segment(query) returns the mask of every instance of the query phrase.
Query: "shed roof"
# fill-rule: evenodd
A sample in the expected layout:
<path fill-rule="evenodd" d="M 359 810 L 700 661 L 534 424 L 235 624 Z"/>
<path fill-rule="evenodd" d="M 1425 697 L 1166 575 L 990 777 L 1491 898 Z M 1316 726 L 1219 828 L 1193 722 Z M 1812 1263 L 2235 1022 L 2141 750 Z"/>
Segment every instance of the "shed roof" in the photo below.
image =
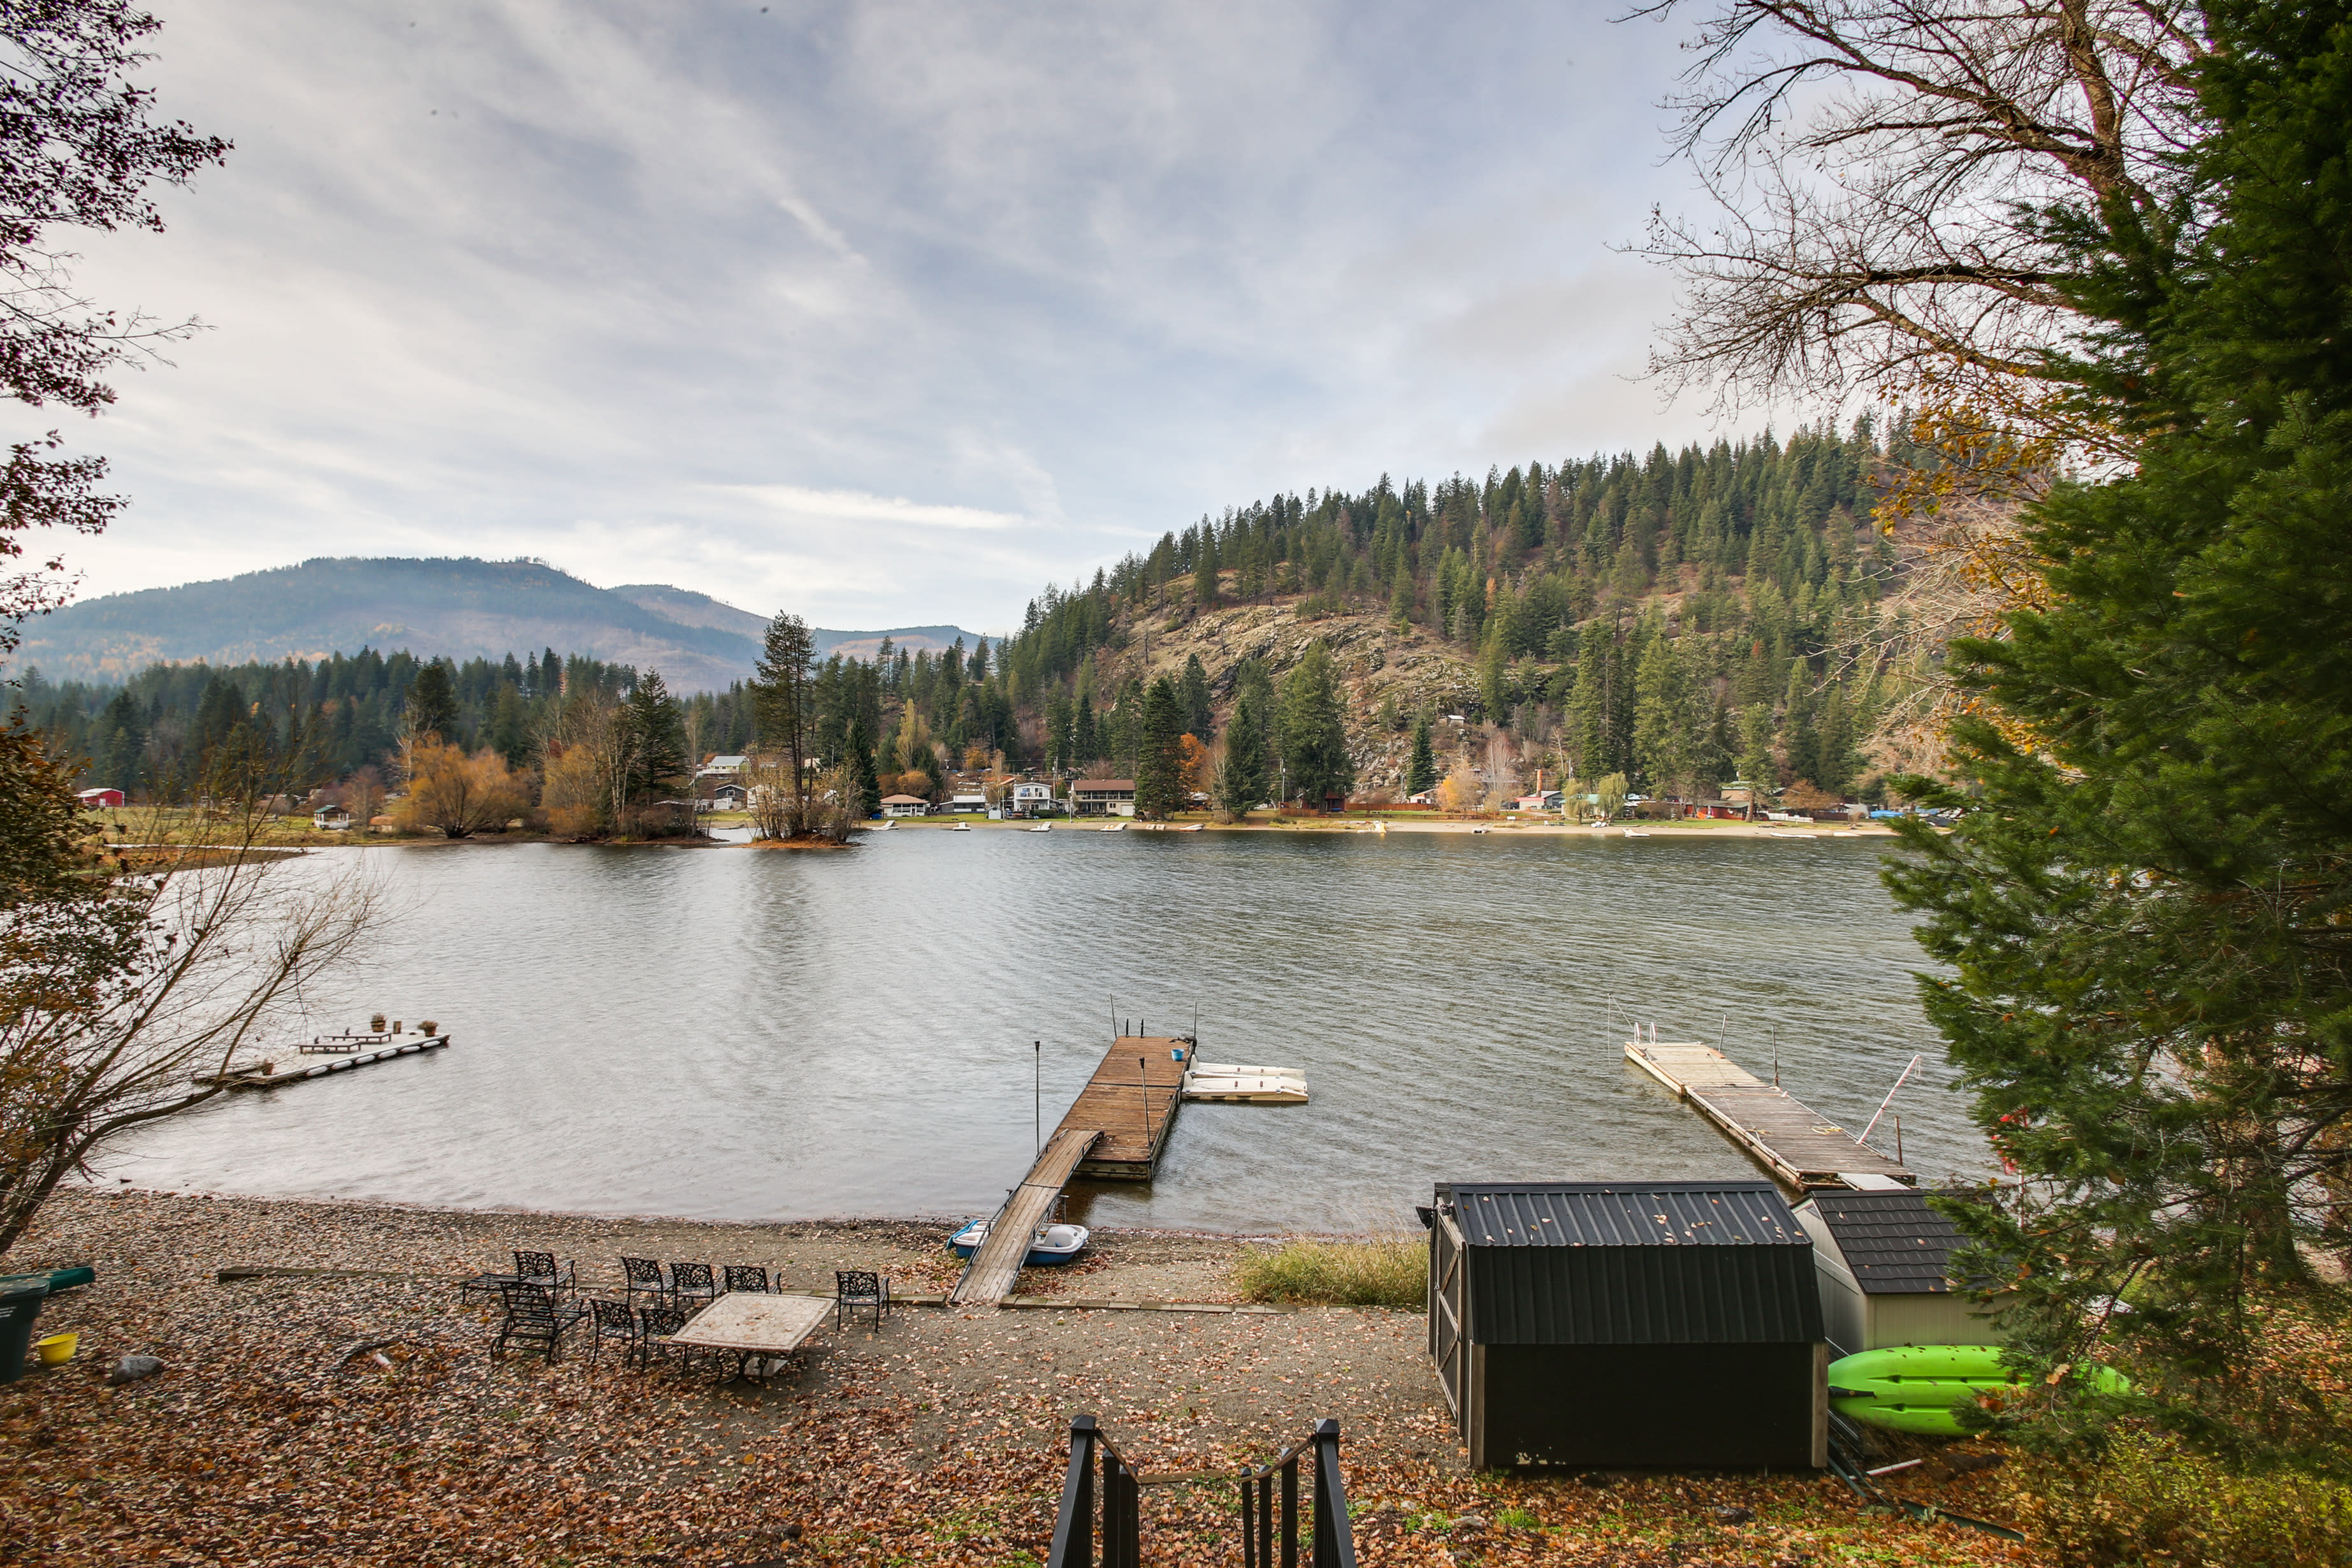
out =
<path fill-rule="evenodd" d="M 925 805 L 929 804 L 922 797 L 900 794 L 882 797 L 882 805 Z"/>
<path fill-rule="evenodd" d="M 1810 1239 L 1796 1223 L 1775 1187 L 1769 1182 L 1669 1182 L 1653 1183 L 1453 1184 L 1450 1190 L 1466 1244 L 1472 1247 L 1810 1246 Z"/>
<path fill-rule="evenodd" d="M 1128 779 L 1083 779 L 1076 782 L 1075 790 L 1081 794 L 1106 792 L 1133 792 L 1136 786 L 1135 781 Z"/>
<path fill-rule="evenodd" d="M 1469 1339 L 1486 1344 L 1808 1343 L 1822 1337 L 1821 1309 L 1810 1237 L 1768 1182 L 1454 1184 L 1438 1187 L 1439 1201 L 1464 1238 L 1464 1316 Z"/>
<path fill-rule="evenodd" d="M 1861 1289 L 1867 1294 L 1948 1293 L 1954 1289 L 1946 1273 L 1948 1257 L 1963 1239 L 1949 1220 L 1928 1206 L 1926 1194 L 1909 1191 L 1816 1192 L 1811 1200 Z"/>

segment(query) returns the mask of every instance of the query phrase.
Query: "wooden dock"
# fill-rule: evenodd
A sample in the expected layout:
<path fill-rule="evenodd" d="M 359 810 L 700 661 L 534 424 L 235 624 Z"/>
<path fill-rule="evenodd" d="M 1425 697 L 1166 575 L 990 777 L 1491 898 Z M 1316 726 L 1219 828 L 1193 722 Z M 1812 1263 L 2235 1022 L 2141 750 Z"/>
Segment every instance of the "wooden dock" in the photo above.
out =
<path fill-rule="evenodd" d="M 1914 1173 L 1871 1149 L 1778 1087 L 1764 1082 L 1700 1042 L 1651 1042 L 1635 1039 L 1625 1043 L 1625 1058 L 1678 1094 L 1790 1191 L 1916 1185 Z"/>
<path fill-rule="evenodd" d="M 1191 1053 L 1193 1042 L 1184 1037 L 1118 1037 L 1057 1127 L 1057 1132 L 1080 1129 L 1098 1131 L 1101 1139 L 1076 1169 L 1077 1178 L 1099 1180 L 1148 1181 L 1153 1176 L 1181 1105 L 1185 1062 L 1176 1060 L 1172 1052 Z"/>
<path fill-rule="evenodd" d="M 225 1087 L 234 1090 L 269 1089 L 294 1082 L 322 1078 L 381 1061 L 441 1048 L 450 1044 L 450 1035 L 414 1033 L 392 1037 L 383 1044 L 372 1048 L 329 1055 L 304 1054 L 301 1047 L 287 1047 L 284 1055 L 295 1058 L 293 1062 L 256 1060 L 236 1065 L 222 1073 L 192 1075 L 198 1085 Z"/>
<path fill-rule="evenodd" d="M 1094 1130 L 1070 1129 L 1058 1128 L 1024 1180 L 992 1219 L 988 1232 L 948 1298 L 950 1305 L 996 1305 L 1012 1292 L 1037 1227 L 1043 1224 L 1055 1200 L 1101 1134 Z"/>

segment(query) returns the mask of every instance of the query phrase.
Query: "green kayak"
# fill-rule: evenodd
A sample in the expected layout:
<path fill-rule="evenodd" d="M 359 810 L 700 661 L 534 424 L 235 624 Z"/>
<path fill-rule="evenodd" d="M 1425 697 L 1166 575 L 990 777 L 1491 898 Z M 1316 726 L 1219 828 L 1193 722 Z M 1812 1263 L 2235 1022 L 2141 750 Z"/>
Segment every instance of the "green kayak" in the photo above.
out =
<path fill-rule="evenodd" d="M 2012 1389 L 2015 1374 L 2001 1363 L 2002 1347 L 1990 1345 L 1916 1345 L 1885 1348 L 1841 1358 L 1827 1368 L 1832 1408 L 1851 1419 L 1881 1427 L 1927 1436 L 1958 1436 L 1964 1434 L 1953 1413 L 1956 1405 L 1973 1405 L 1980 1393 Z M 2095 1384 L 2104 1392 L 2126 1392 L 2129 1384 L 2121 1375 L 2103 1366 L 2095 1374 Z"/>

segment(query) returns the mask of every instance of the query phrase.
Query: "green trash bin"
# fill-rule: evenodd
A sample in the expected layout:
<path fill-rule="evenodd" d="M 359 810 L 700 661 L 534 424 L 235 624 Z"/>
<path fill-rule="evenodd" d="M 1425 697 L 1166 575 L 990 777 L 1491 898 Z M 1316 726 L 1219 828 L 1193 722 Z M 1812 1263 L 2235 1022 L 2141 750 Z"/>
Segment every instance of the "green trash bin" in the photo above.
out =
<path fill-rule="evenodd" d="M 37 1320 L 49 1289 L 50 1273 L 46 1272 L 0 1277 L 0 1384 L 12 1383 L 21 1376 Z"/>

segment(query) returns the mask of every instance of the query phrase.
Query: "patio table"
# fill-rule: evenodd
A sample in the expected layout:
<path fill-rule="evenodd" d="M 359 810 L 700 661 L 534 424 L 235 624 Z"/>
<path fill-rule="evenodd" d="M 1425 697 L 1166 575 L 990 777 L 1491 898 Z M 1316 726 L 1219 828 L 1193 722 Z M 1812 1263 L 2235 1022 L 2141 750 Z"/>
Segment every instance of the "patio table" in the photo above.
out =
<path fill-rule="evenodd" d="M 668 1338 L 670 1343 L 731 1353 L 739 1358 L 735 1379 L 762 1383 L 767 1369 L 755 1378 L 750 1369 L 755 1359 L 768 1363 L 786 1357 L 800 1347 L 833 1310 L 834 1302 L 825 1297 L 735 1292 L 721 1296 Z"/>

